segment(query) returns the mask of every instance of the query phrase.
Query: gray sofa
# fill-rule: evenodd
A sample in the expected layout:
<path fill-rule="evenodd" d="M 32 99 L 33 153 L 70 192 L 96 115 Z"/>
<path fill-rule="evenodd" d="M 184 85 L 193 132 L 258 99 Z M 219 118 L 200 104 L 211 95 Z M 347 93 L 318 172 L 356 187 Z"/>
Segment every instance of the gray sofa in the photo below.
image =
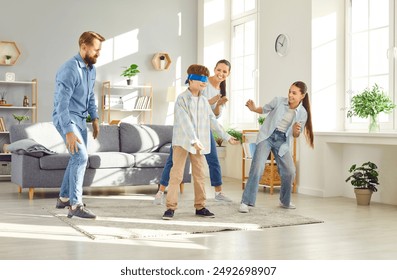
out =
<path fill-rule="evenodd" d="M 170 151 L 172 136 L 172 126 L 160 125 L 142 125 L 122 123 L 118 126 L 110 125 L 101 125 L 99 137 L 94 140 L 92 136 L 92 126 L 88 124 L 88 147 L 89 157 L 84 180 L 84 187 L 99 187 L 159 184 L 162 172 Z M 13 146 L 27 142 L 26 138 L 38 145 L 27 147 L 12 151 L 11 176 L 11 181 L 18 185 L 19 193 L 25 188 L 29 188 L 29 199 L 33 199 L 35 188 L 59 188 L 70 156 L 67 151 L 63 140 L 52 123 L 49 122 L 13 125 L 10 129 L 10 139 Z M 187 162 L 181 187 L 183 193 L 183 183 L 191 181 L 190 163 Z"/>

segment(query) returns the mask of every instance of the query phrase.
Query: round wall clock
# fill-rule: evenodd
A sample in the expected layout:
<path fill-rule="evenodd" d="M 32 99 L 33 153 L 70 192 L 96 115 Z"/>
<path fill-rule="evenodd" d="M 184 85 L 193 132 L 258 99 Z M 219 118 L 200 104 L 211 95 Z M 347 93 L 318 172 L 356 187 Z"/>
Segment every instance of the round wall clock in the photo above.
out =
<path fill-rule="evenodd" d="M 275 42 L 275 49 L 276 53 L 280 56 L 284 56 L 287 54 L 289 47 L 289 39 L 287 35 L 283 34 L 279 34 L 276 39 Z"/>
<path fill-rule="evenodd" d="M 5 80 L 9 82 L 15 81 L 15 73 L 10 72 L 6 72 L 8 73 L 5 73 Z"/>

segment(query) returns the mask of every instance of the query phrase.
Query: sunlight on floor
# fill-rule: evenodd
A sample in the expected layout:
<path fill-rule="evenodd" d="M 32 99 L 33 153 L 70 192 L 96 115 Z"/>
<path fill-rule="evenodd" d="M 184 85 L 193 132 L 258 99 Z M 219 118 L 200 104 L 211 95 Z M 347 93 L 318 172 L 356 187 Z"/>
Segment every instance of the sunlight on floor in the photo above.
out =
<path fill-rule="evenodd" d="M 127 245 L 141 245 L 159 247 L 186 249 L 207 250 L 207 247 L 195 244 L 185 238 L 182 237 L 166 239 L 163 236 L 161 241 L 145 239 L 119 239 L 115 238 L 113 239 L 97 239 L 93 240 L 77 232 L 72 228 L 64 226 L 52 226 L 30 225 L 22 224 L 0 223 L 0 237 L 6 238 L 7 237 L 15 238 L 48 240 L 65 241 L 82 242 Z"/>

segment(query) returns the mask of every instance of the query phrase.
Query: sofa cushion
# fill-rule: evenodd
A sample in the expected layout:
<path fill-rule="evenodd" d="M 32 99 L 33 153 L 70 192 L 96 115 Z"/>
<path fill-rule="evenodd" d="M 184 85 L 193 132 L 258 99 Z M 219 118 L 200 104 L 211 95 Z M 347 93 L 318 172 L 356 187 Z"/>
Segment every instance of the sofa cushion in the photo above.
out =
<path fill-rule="evenodd" d="M 43 122 L 39 123 L 27 123 L 12 125 L 10 128 L 10 139 L 11 143 L 15 142 L 22 139 L 32 139 L 38 143 L 42 145 L 48 149 L 58 153 L 67 153 L 67 149 L 61 136 L 55 127 L 52 122 Z"/>
<path fill-rule="evenodd" d="M 89 167 L 92 168 L 96 169 L 105 168 L 126 168 L 134 166 L 135 160 L 133 155 L 119 152 L 97 152 L 99 153 L 94 153 L 89 155 Z"/>
<path fill-rule="evenodd" d="M 153 152 L 155 153 L 134 153 L 135 159 L 135 167 L 142 168 L 153 168 L 164 167 L 166 162 L 169 155 L 170 154 L 164 153 L 159 153 Z"/>
<path fill-rule="evenodd" d="M 38 143 L 32 139 L 22 139 L 17 141 L 16 141 L 8 145 L 7 149 L 10 151 L 20 155 L 27 155 L 35 157 L 41 157 L 45 155 L 46 154 L 55 154 L 55 152 L 48 149 L 42 145 Z"/>
<path fill-rule="evenodd" d="M 93 130 L 92 128 L 92 124 L 88 123 L 87 126 L 88 133 L 87 134 L 87 140 L 88 144 L 87 149 L 89 154 L 100 152 L 115 152 L 120 151 L 119 134 L 119 127 L 114 125 L 100 125 L 99 135 L 95 140 L 92 135 Z"/>
<path fill-rule="evenodd" d="M 159 152 L 164 153 L 168 153 L 168 155 L 171 151 L 172 143 L 168 143 L 160 147 Z"/>
<path fill-rule="evenodd" d="M 162 146 L 167 143 L 172 143 L 172 126 L 162 125 L 142 125 L 126 123 L 120 123 L 120 151 L 127 153 L 151 152 L 156 151 Z"/>
<path fill-rule="evenodd" d="M 70 155 L 67 153 L 62 153 L 58 154 L 50 155 L 42 157 L 41 157 L 39 162 L 40 166 L 40 169 L 47 170 L 59 170 L 66 169 L 67 166 L 70 158 Z"/>

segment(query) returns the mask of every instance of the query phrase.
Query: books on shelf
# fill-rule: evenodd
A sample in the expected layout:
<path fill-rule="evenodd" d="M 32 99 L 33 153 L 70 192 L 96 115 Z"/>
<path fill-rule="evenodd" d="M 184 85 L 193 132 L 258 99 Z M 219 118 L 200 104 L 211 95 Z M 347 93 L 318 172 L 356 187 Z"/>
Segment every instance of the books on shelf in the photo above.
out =
<path fill-rule="evenodd" d="M 246 158 L 253 158 L 254 152 L 255 154 L 256 147 L 256 143 L 252 143 L 247 142 L 243 143 L 244 154 Z"/>
<path fill-rule="evenodd" d="M 0 132 L 6 132 L 7 130 L 4 119 L 3 117 L 0 117 Z"/>
<path fill-rule="evenodd" d="M 120 110 L 140 110 L 151 109 L 151 97 L 149 96 L 136 96 L 136 94 L 132 93 L 131 94 L 123 95 L 124 96 L 118 95 L 114 95 L 109 98 L 106 95 L 104 98 L 104 102 L 105 108 Z"/>

